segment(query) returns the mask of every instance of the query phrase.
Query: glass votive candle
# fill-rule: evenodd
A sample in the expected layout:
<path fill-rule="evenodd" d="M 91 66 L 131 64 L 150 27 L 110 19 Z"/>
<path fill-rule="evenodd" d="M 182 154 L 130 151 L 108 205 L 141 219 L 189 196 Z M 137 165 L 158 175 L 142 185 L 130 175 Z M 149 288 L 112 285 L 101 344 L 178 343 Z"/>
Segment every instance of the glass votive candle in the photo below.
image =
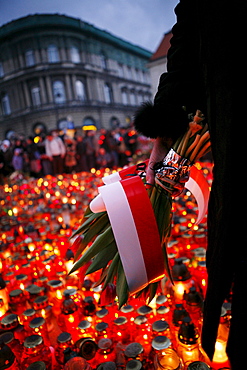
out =
<path fill-rule="evenodd" d="M 24 311 L 23 312 L 20 317 L 20 321 L 22 325 L 23 325 L 25 330 L 29 331 L 30 330 L 29 325 L 30 322 L 33 318 L 37 317 L 37 313 L 35 309 L 31 308 L 28 309 Z"/>
<path fill-rule="evenodd" d="M 51 280 L 47 282 L 48 290 L 49 288 L 48 297 L 49 301 L 53 307 L 53 311 L 55 315 L 57 315 L 61 313 L 61 303 L 63 299 L 64 298 L 62 293 L 63 291 L 64 286 L 62 281 L 58 280 Z"/>
<path fill-rule="evenodd" d="M 142 305 L 144 306 L 141 306 L 136 310 L 139 316 L 140 315 L 144 315 L 149 319 L 147 320 L 152 321 L 154 317 L 154 313 L 152 308 L 151 307 L 147 305 Z"/>
<path fill-rule="evenodd" d="M 138 339 L 141 338 L 149 337 L 147 336 L 150 335 L 151 328 L 147 317 L 143 315 L 138 315 L 134 320 L 135 327 L 133 329 L 131 335 L 131 339 L 134 340 L 135 340 L 136 336 Z"/>
<path fill-rule="evenodd" d="M 27 293 L 20 289 L 15 289 L 9 292 L 9 304 L 10 310 L 18 315 L 20 315 L 24 310 L 28 308 L 27 305 Z"/>
<path fill-rule="evenodd" d="M 87 320 L 82 320 L 78 325 L 76 329 L 73 333 L 73 337 L 74 341 L 77 341 L 78 339 L 90 337 L 94 337 L 93 329 L 90 322 Z"/>
<path fill-rule="evenodd" d="M 18 274 L 17 276 L 16 274 L 14 286 L 16 289 L 20 289 L 23 290 L 28 286 L 30 282 L 28 278 L 28 275 L 24 274 Z"/>
<path fill-rule="evenodd" d="M 157 295 L 155 300 L 156 304 L 156 308 L 157 308 L 164 305 L 168 300 L 166 296 L 167 295 L 162 294 L 158 294 L 160 295 Z"/>
<path fill-rule="evenodd" d="M 139 370 L 143 369 L 143 365 L 141 361 L 139 360 L 133 359 L 135 360 L 129 360 L 126 365 L 126 370 Z"/>
<path fill-rule="evenodd" d="M 129 327 L 127 318 L 123 316 L 120 316 L 114 320 L 113 323 L 113 334 L 112 332 L 113 339 L 114 341 L 119 342 L 119 341 L 123 343 L 124 344 L 130 341 L 130 327 Z"/>
<path fill-rule="evenodd" d="M 125 349 L 124 352 L 125 358 L 126 356 L 127 361 L 132 359 L 136 359 L 142 361 L 144 358 L 144 351 L 143 347 L 140 343 L 136 342 L 131 342 L 133 343 L 128 344 Z"/>
<path fill-rule="evenodd" d="M 56 344 L 54 349 L 55 351 L 55 356 L 56 360 L 60 366 L 63 366 L 64 364 L 64 351 L 68 348 L 73 349 L 74 347 L 71 334 L 67 332 L 63 332 L 58 335 Z"/>
<path fill-rule="evenodd" d="M 96 339 L 97 343 L 101 338 L 107 338 L 108 336 L 109 327 L 108 323 L 102 321 L 102 322 L 97 323 L 95 327 L 96 335 Z"/>
<path fill-rule="evenodd" d="M 171 310 L 169 306 L 161 306 L 163 305 L 159 306 L 156 310 L 156 318 L 159 319 L 164 319 L 169 322 L 171 319 Z"/>
<path fill-rule="evenodd" d="M 33 319 L 32 319 L 29 324 L 30 331 L 30 335 L 39 335 L 43 338 L 45 345 L 50 346 L 50 340 L 48 334 L 47 326 L 44 318 L 42 317 L 37 317 Z"/>
<path fill-rule="evenodd" d="M 91 338 L 82 338 L 75 343 L 75 344 L 77 348 L 78 355 L 82 357 L 87 361 L 90 363 L 94 360 L 98 347 L 94 340 Z"/>
<path fill-rule="evenodd" d="M 154 322 L 153 321 L 152 328 L 152 332 L 153 338 L 159 335 L 162 335 L 167 337 L 171 339 L 170 336 L 170 328 L 168 322 L 164 320 L 158 320 Z"/>
<path fill-rule="evenodd" d="M 14 314 L 9 314 L 3 317 L 0 322 L 0 329 L 2 329 L 4 331 L 12 331 L 16 339 L 17 339 L 22 343 L 24 340 L 26 336 L 26 333 L 24 329 L 24 326 L 19 323 L 19 318 L 16 314 L 12 313 Z"/>
<path fill-rule="evenodd" d="M 91 317 L 95 315 L 96 311 L 96 307 L 94 297 L 90 295 L 89 295 L 85 297 L 82 304 L 83 308 L 82 306 L 83 315 L 86 317 Z"/>
<path fill-rule="evenodd" d="M 21 363 L 22 368 L 26 369 L 26 368 L 34 362 L 38 361 L 42 361 L 45 362 L 47 370 L 51 370 L 52 368 L 52 355 L 49 347 L 44 344 L 42 336 L 38 335 L 32 335 L 27 337 L 26 337 L 23 345 L 24 349 L 22 358 Z"/>
<path fill-rule="evenodd" d="M 131 323 L 135 322 L 134 321 L 135 316 L 134 313 L 135 311 L 133 306 L 131 305 L 126 305 L 122 307 L 121 308 L 120 310 L 128 320 Z"/>
<path fill-rule="evenodd" d="M 152 341 L 152 357 L 151 362 L 152 360 L 155 365 L 155 369 L 158 370 L 178 370 L 183 369 L 181 361 L 175 350 L 172 348 L 172 344 L 170 340 L 170 339 L 165 336 L 156 336 Z"/>
<path fill-rule="evenodd" d="M 111 319 L 109 315 L 109 310 L 105 308 L 101 308 L 103 309 L 96 311 L 96 318 L 95 322 L 96 324 L 102 321 L 107 322 L 109 324 L 111 321 Z"/>
<path fill-rule="evenodd" d="M 108 338 L 103 338 L 99 340 L 98 345 L 98 350 L 95 358 L 95 362 L 99 363 L 98 364 L 109 361 L 113 361 L 115 360 L 115 356 L 113 344 L 112 340 Z"/>
<path fill-rule="evenodd" d="M 0 343 L 2 342 L 4 343 L 11 349 L 15 356 L 18 362 L 21 360 L 22 353 L 23 351 L 23 347 L 19 340 L 15 338 L 13 333 L 10 331 L 6 332 L 5 332 L 0 335 Z"/>

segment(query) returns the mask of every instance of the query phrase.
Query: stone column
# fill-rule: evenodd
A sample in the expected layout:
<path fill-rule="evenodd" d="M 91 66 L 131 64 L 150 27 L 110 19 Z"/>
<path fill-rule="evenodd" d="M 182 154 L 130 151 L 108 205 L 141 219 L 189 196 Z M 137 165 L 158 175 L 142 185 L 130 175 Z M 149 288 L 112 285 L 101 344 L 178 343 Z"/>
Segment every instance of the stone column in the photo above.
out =
<path fill-rule="evenodd" d="M 71 101 L 72 99 L 72 95 L 71 82 L 70 75 L 66 74 L 65 77 L 65 87 L 67 99 L 67 101 Z"/>
<path fill-rule="evenodd" d="M 47 92 L 48 100 L 49 103 L 53 103 L 53 99 L 54 101 L 53 97 L 52 88 L 50 76 L 46 76 L 46 88 Z"/>
<path fill-rule="evenodd" d="M 44 81 L 43 77 L 39 77 L 39 83 L 40 89 L 41 99 L 42 105 L 47 103 L 47 101 L 46 90 Z"/>

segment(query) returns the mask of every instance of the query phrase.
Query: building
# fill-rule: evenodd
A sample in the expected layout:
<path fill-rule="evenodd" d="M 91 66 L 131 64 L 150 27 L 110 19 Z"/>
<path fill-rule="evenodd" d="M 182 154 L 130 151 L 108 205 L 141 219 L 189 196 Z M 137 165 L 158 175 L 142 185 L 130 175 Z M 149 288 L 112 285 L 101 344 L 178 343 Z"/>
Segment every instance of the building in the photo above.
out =
<path fill-rule="evenodd" d="M 149 71 L 146 65 L 151 56 L 151 52 L 97 28 L 79 19 L 57 14 L 35 14 L 15 20 L 2 26 L 0 30 L 0 139 L 10 136 L 13 132 L 31 135 L 52 129 L 59 129 L 76 128 L 80 130 L 84 125 L 94 124 L 97 128 L 104 127 L 108 129 L 116 126 L 129 124 L 137 107 L 143 101 L 151 98 L 151 88 Z"/>
<path fill-rule="evenodd" d="M 152 97 L 154 97 L 157 91 L 157 88 L 159 83 L 159 79 L 162 73 L 166 72 L 167 70 L 167 56 L 168 50 L 170 46 L 170 40 L 172 36 L 172 32 L 170 31 L 164 35 L 157 49 L 153 54 L 151 57 L 147 66 L 148 67 L 150 72 L 151 82 Z"/>

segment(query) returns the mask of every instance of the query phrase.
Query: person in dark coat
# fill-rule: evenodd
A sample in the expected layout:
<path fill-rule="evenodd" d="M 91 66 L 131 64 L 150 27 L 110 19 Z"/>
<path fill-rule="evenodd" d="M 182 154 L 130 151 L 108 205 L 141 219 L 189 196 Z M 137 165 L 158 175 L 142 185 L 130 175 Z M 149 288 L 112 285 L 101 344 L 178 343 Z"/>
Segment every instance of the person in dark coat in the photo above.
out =
<path fill-rule="evenodd" d="M 172 30 L 173 35 L 168 55 L 167 72 L 161 75 L 157 93 L 153 104 L 147 103 L 136 112 L 135 126 L 138 131 L 149 137 L 155 138 L 154 144 L 147 173 L 147 181 L 152 183 L 154 179 L 153 164 L 163 159 L 173 142 L 186 130 L 188 123 L 188 114 L 193 113 L 198 109 L 203 112 L 209 125 L 214 165 L 213 174 L 214 178 L 210 197 L 208 215 L 208 241 L 207 256 L 208 286 L 205 300 L 202 336 L 202 345 L 209 357 L 213 358 L 222 304 L 232 290 L 232 316 L 227 347 L 227 353 L 231 363 L 232 370 L 238 370 L 247 367 L 245 338 L 247 331 L 246 308 L 247 286 L 246 282 L 247 260 L 247 236 L 244 230 L 247 219 L 247 206 L 246 185 L 241 181 L 244 179 L 246 138 L 245 97 L 246 79 L 246 64 L 243 50 L 247 39 L 247 4 L 246 0 L 238 0 L 231 2 L 220 0 L 180 0 L 175 9 L 177 21 Z"/>

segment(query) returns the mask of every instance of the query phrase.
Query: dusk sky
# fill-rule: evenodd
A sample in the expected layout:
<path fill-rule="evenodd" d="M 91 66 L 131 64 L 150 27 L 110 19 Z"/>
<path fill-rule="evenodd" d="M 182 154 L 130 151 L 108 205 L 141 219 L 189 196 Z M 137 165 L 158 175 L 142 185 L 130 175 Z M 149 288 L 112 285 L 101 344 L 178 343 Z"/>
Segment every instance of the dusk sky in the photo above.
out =
<path fill-rule="evenodd" d="M 174 9 L 179 0 L 72 0 L 0 0 L 0 26 L 13 20 L 30 14 L 41 13 L 57 13 L 75 17 L 92 24 L 96 27 L 103 29 L 119 37 L 132 43 L 154 52 L 159 44 L 164 34 L 170 30 L 175 22 Z"/>

